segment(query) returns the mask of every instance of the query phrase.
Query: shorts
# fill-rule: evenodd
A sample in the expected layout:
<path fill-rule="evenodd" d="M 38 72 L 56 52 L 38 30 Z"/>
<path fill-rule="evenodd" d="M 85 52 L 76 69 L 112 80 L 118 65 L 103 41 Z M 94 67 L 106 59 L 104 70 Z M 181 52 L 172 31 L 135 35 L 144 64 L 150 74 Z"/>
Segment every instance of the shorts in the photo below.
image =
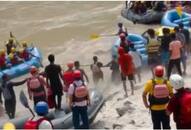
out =
<path fill-rule="evenodd" d="M 156 55 L 154 56 L 148 56 L 148 65 L 155 66 L 159 64 L 160 64 L 160 57 Z"/>
<path fill-rule="evenodd" d="M 128 75 L 127 74 L 128 80 L 134 80 L 134 75 L 132 74 Z M 122 81 L 126 81 L 126 75 L 125 75 L 121 73 L 121 79 Z"/>

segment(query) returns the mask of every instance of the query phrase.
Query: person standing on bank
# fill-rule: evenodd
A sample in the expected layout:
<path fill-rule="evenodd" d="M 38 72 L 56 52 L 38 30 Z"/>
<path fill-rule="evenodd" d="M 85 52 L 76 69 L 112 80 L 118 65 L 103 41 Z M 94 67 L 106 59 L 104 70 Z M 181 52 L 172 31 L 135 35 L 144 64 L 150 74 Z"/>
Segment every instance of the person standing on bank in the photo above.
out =
<path fill-rule="evenodd" d="M 176 35 L 173 33 L 172 35 L 171 33 L 172 43 L 171 41 L 169 47 L 170 55 L 170 59 L 167 72 L 167 77 L 169 78 L 171 74 L 171 72 L 174 66 L 175 65 L 178 71 L 179 75 L 182 75 L 181 64 L 180 66 L 181 59 L 181 55 L 182 47 L 183 47 L 180 41 L 176 39 Z"/>
<path fill-rule="evenodd" d="M 72 112 L 73 124 L 75 129 L 89 129 L 89 123 L 87 109 L 89 104 L 90 106 L 90 99 L 88 89 L 85 83 L 82 79 L 81 72 L 79 70 L 75 70 L 74 73 L 74 81 L 70 86 L 68 91 L 69 97 L 69 107 L 71 108 Z M 79 124 L 81 124 L 80 118 L 82 121 L 82 125 Z"/>
<path fill-rule="evenodd" d="M 4 99 L 6 113 L 7 113 L 10 119 L 11 119 L 15 118 L 16 104 L 16 98 L 15 93 L 13 87 L 15 86 L 19 86 L 23 84 L 28 80 L 26 79 L 25 79 L 22 81 L 18 82 L 14 82 L 10 81 L 9 76 L 6 74 L 5 73 L 2 77 L 2 83 L 0 87 L 0 91 L 2 92 Z"/>
<path fill-rule="evenodd" d="M 53 54 L 50 54 L 48 57 L 48 59 L 50 63 L 48 66 L 47 65 L 45 69 L 46 79 L 47 85 L 50 86 L 50 87 L 52 91 L 55 103 L 55 108 L 57 109 L 61 109 L 61 104 L 63 92 L 63 88 L 61 78 L 62 80 L 62 70 L 60 66 L 61 65 L 54 64 L 55 59 Z M 57 103 L 56 100 L 56 96 L 57 98 Z"/>
<path fill-rule="evenodd" d="M 150 109 L 151 113 L 151 117 L 153 125 L 153 129 L 170 129 L 170 118 L 167 114 L 166 116 L 166 108 L 170 98 L 171 97 L 173 96 L 173 91 L 169 81 L 163 78 L 164 74 L 164 67 L 159 65 L 154 68 L 154 77 L 156 77 L 152 79 L 147 81 L 146 85 L 145 83 L 143 94 L 142 93 L 143 102 L 146 108 Z M 149 104 L 148 102 L 149 100 Z"/>

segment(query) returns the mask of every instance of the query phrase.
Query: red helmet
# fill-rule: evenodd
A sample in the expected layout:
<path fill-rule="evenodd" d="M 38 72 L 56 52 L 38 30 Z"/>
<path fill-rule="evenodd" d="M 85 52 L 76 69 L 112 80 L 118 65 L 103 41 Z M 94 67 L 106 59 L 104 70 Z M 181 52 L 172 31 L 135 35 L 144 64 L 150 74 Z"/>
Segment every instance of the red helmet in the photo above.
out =
<path fill-rule="evenodd" d="M 38 69 L 34 66 L 32 66 L 30 70 L 30 72 L 32 75 L 38 72 Z"/>
<path fill-rule="evenodd" d="M 123 33 L 122 32 L 119 36 L 121 40 L 124 40 L 126 37 L 127 36 Z"/>
<path fill-rule="evenodd" d="M 164 73 L 164 67 L 160 65 L 159 65 L 154 68 L 154 72 L 155 76 L 160 77 L 162 77 Z"/>
<path fill-rule="evenodd" d="M 74 78 L 81 78 L 81 72 L 79 70 L 75 70 L 74 73 Z"/>
<path fill-rule="evenodd" d="M 118 54 L 121 55 L 125 53 L 124 48 L 123 47 L 119 47 L 118 50 Z"/>
<path fill-rule="evenodd" d="M 68 68 L 73 68 L 74 64 L 73 62 L 68 62 L 67 64 Z"/>

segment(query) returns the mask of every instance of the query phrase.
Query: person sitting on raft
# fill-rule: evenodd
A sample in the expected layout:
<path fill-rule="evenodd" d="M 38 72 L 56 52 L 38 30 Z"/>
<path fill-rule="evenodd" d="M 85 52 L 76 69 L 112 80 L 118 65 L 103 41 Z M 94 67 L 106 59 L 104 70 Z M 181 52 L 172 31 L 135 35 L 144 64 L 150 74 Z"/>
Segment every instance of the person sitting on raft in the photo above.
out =
<path fill-rule="evenodd" d="M 6 68 L 6 57 L 5 50 L 1 50 L 0 53 L 0 69 L 2 70 Z"/>
<path fill-rule="evenodd" d="M 27 42 L 25 41 L 22 42 L 22 47 L 23 47 L 20 53 L 20 57 L 26 61 L 30 60 L 31 57 L 29 49 L 27 45 Z"/>
<path fill-rule="evenodd" d="M 7 52 L 8 56 L 11 52 L 11 49 L 14 48 L 16 48 L 16 45 L 14 43 L 14 39 L 12 38 L 11 37 L 6 45 Z"/>
<path fill-rule="evenodd" d="M 139 14 L 137 15 L 145 14 L 147 11 L 147 9 L 144 3 L 140 1 L 136 1 L 132 7 L 134 13 Z"/>
<path fill-rule="evenodd" d="M 15 48 L 11 48 L 11 52 L 8 56 L 9 59 L 11 64 L 12 64 L 12 66 L 16 65 L 22 62 L 23 61 L 19 58 Z"/>

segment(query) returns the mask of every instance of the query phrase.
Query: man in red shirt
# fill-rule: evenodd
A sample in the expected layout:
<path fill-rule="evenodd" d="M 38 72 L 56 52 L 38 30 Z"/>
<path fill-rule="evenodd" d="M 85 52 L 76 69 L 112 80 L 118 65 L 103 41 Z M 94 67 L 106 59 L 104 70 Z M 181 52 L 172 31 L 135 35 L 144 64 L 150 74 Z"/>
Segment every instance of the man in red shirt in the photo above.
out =
<path fill-rule="evenodd" d="M 169 115 L 173 112 L 174 120 L 176 123 L 176 124 L 177 129 L 191 129 L 191 90 L 187 88 L 184 88 L 184 81 L 182 77 L 181 76 L 177 74 L 174 74 L 170 76 L 170 82 L 173 87 L 176 91 L 176 92 L 172 98 L 171 98 L 169 103 L 167 107 L 166 113 Z"/>
<path fill-rule="evenodd" d="M 134 76 L 134 70 L 135 72 L 133 61 L 131 55 L 130 56 L 127 52 L 126 54 L 124 50 L 122 47 L 119 47 L 118 50 L 119 55 L 118 62 L 120 66 L 121 73 L 121 77 L 123 82 L 123 86 L 125 93 L 126 98 L 128 96 L 127 92 L 126 81 L 126 76 L 127 76 L 130 83 L 131 89 L 131 93 L 133 96 L 134 92 L 134 82 L 133 84 Z"/>

